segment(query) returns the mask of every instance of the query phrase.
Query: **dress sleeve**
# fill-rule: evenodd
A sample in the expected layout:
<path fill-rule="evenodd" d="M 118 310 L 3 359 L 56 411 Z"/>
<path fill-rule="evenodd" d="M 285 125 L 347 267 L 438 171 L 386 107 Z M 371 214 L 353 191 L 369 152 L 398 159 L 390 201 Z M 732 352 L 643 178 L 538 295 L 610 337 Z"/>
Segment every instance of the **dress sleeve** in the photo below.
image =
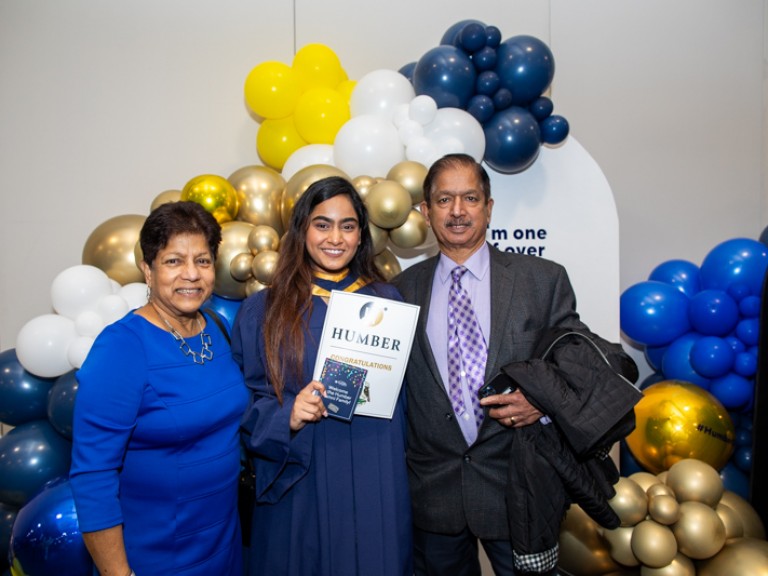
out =
<path fill-rule="evenodd" d="M 243 372 L 246 384 L 252 395 L 241 424 L 245 446 L 253 460 L 256 482 L 256 501 L 264 503 L 276 503 L 299 480 L 307 473 L 311 459 L 314 426 L 306 426 L 296 434 L 290 430 L 290 416 L 295 399 L 295 392 L 288 387 L 284 390 L 282 406 L 278 401 L 267 379 L 264 346 L 261 329 L 264 318 L 264 292 L 259 292 L 245 301 L 238 312 L 232 334 L 232 348 L 233 356 Z"/>
<path fill-rule="evenodd" d="M 96 340 L 83 366 L 76 374 L 78 385 L 73 418 L 73 442 L 70 478 L 80 529 L 84 532 L 100 530 L 121 524 L 123 519 L 119 498 L 119 476 L 127 447 L 138 416 L 146 379 L 146 362 L 143 345 L 137 336 L 119 323 L 105 329 Z"/>

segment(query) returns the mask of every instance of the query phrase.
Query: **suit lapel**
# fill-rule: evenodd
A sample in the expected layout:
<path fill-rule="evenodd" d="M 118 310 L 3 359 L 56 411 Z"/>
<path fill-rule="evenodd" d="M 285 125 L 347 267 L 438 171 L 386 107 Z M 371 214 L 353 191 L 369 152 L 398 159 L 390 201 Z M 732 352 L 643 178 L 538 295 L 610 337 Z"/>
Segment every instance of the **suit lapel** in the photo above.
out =
<path fill-rule="evenodd" d="M 491 330 L 486 367 L 486 380 L 498 373 L 501 367 L 497 365 L 502 345 L 508 347 L 514 344 L 508 341 L 510 332 L 507 328 L 513 304 L 512 294 L 514 285 L 515 273 L 508 260 L 504 258 L 498 250 L 490 246 L 491 302 Z"/>

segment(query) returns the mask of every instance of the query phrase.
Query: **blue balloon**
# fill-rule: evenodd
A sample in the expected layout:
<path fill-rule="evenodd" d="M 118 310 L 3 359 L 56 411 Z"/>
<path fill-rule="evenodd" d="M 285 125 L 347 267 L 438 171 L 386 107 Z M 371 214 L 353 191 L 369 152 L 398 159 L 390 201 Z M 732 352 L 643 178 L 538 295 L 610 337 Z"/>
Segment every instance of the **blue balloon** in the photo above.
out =
<path fill-rule="evenodd" d="M 41 493 L 20 509 L 13 527 L 10 556 L 15 569 L 26 576 L 90 576 L 93 570 L 93 564 L 82 539 L 70 485 L 67 480 L 62 479 L 46 486 Z"/>
<path fill-rule="evenodd" d="M 66 477 L 69 471 L 70 463 L 71 443 L 56 432 L 47 420 L 36 420 L 17 426 L 0 438 L 0 501 L 19 507 L 25 504 L 48 482 L 59 477 Z"/>
<path fill-rule="evenodd" d="M 461 28 L 457 36 L 458 46 L 466 52 L 470 54 L 482 49 L 486 46 L 486 31 L 485 26 L 479 23 L 470 22 Z"/>
<path fill-rule="evenodd" d="M 492 71 L 484 71 L 477 76 L 476 85 L 476 94 L 488 96 L 495 94 L 499 87 L 499 79 L 497 74 Z"/>
<path fill-rule="evenodd" d="M 736 374 L 745 378 L 750 378 L 754 377 L 757 371 L 757 358 L 754 354 L 747 352 L 741 352 L 736 354 L 733 369 Z"/>
<path fill-rule="evenodd" d="M 691 363 L 691 351 L 696 342 L 701 339 L 701 335 L 694 332 L 691 332 L 679 337 L 670 344 L 665 353 L 662 362 L 662 371 L 666 379 L 683 381 L 695 384 L 705 389 L 709 388 L 709 379 L 696 372 Z"/>
<path fill-rule="evenodd" d="M 716 397 L 726 409 L 731 410 L 740 408 L 746 406 L 754 396 L 754 382 L 736 374 L 731 373 L 719 378 L 715 379 L 711 381 L 709 388 L 710 393 Z"/>
<path fill-rule="evenodd" d="M 18 361 L 15 349 L 8 349 L 0 353 L 0 421 L 13 426 L 17 426 L 26 422 L 46 417 L 47 396 L 55 379 L 41 378 L 26 371 Z"/>
<path fill-rule="evenodd" d="M 484 159 L 489 166 L 498 172 L 506 174 L 518 173 L 526 169 L 535 161 L 539 154 L 541 139 L 539 125 L 527 109 L 514 106 L 498 112 L 483 126 L 486 142 L 486 146 Z"/>
<path fill-rule="evenodd" d="M 512 103 L 512 97 L 510 92 L 505 88 L 500 88 L 493 96 L 493 103 L 496 111 L 500 111 L 505 110 L 511 107 Z"/>
<path fill-rule="evenodd" d="M 469 100 L 474 94 L 476 78 L 476 71 L 468 55 L 455 46 L 441 45 L 426 52 L 418 61 L 413 73 L 413 84 L 416 95 L 430 95 L 437 104 L 438 108 L 449 107 L 465 109 Z"/>
<path fill-rule="evenodd" d="M 748 318 L 757 317 L 759 316 L 761 308 L 761 297 L 754 295 L 746 296 L 738 302 L 740 314 L 744 317 Z"/>
<path fill-rule="evenodd" d="M 750 294 L 760 296 L 768 262 L 768 246 L 758 241 L 746 238 L 737 238 L 723 242 L 710 251 L 702 263 L 701 268 L 702 287 L 726 290 L 733 284 L 742 283 L 749 287 Z"/>
<path fill-rule="evenodd" d="M 750 295 L 751 290 L 749 286 L 742 282 L 734 282 L 729 285 L 727 289 L 727 293 L 738 303 L 743 299 Z"/>
<path fill-rule="evenodd" d="M 406 78 L 412 83 L 413 81 L 413 72 L 416 65 L 416 61 L 405 64 L 397 71 Z"/>
<path fill-rule="evenodd" d="M 468 19 L 459 21 L 450 26 L 443 35 L 440 41 L 440 45 L 458 45 L 458 38 L 460 33 L 465 26 L 469 24 L 479 24 L 483 26 L 485 25 L 477 20 Z"/>
<path fill-rule="evenodd" d="M 748 347 L 758 345 L 760 328 L 758 318 L 744 318 L 737 323 L 735 331 L 735 335 Z"/>
<path fill-rule="evenodd" d="M 723 338 L 731 347 L 737 355 L 742 352 L 745 352 L 747 349 L 743 342 L 736 337 L 735 335 L 731 334 Z"/>
<path fill-rule="evenodd" d="M 689 298 L 676 288 L 666 283 L 655 281 L 645 281 L 633 285 L 623 292 L 620 298 L 620 327 L 631 340 L 650 346 L 661 346 L 669 343 L 690 330 L 688 315 Z"/>
<path fill-rule="evenodd" d="M 734 365 L 736 355 L 731 347 L 724 339 L 713 336 L 706 336 L 697 340 L 691 349 L 691 355 L 690 357 L 691 365 L 697 373 L 706 378 L 718 378 L 726 374 L 731 371 Z"/>
<path fill-rule="evenodd" d="M 676 287 L 689 297 L 693 296 L 699 292 L 701 288 L 700 275 L 700 270 L 697 265 L 687 260 L 674 259 L 663 262 L 654 268 L 649 276 L 649 280 L 654 280 L 668 283 Z"/>
<path fill-rule="evenodd" d="M 485 123 L 493 117 L 495 110 L 491 98 L 485 95 L 477 94 L 471 98 L 468 104 L 467 111 L 470 114 L 481 124 Z"/>
<path fill-rule="evenodd" d="M 747 447 L 745 446 L 736 449 L 731 459 L 738 469 L 746 474 L 750 474 L 752 469 L 752 446 Z"/>
<path fill-rule="evenodd" d="M 645 346 L 645 357 L 650 366 L 656 371 L 661 371 L 661 365 L 664 353 L 666 352 L 667 346 Z"/>
<path fill-rule="evenodd" d="M 519 35 L 501 42 L 497 50 L 497 63 L 496 68 L 503 86 L 511 91 L 513 105 L 527 106 L 544 93 L 551 84 L 554 74 L 555 66 L 553 54 L 547 45 L 535 37 L 526 35 Z"/>
<path fill-rule="evenodd" d="M 748 501 L 750 500 L 749 490 L 750 480 L 748 475 L 738 469 L 732 462 L 728 462 L 719 473 L 722 482 L 725 489 L 738 495 Z"/>
<path fill-rule="evenodd" d="M 234 300 L 221 297 L 215 294 L 214 293 L 202 308 L 211 308 L 226 320 L 231 328 L 234 324 L 235 318 L 243 300 Z"/>
<path fill-rule="evenodd" d="M 486 46 L 493 48 L 498 47 L 501 41 L 501 37 L 502 37 L 500 29 L 495 26 L 490 25 L 486 27 Z"/>
<path fill-rule="evenodd" d="M 735 432 L 734 445 L 737 447 L 752 446 L 753 439 L 752 436 L 752 431 L 742 426 L 736 426 Z M 732 420 L 736 420 L 735 419 L 732 415 Z"/>
<path fill-rule="evenodd" d="M 569 133 L 569 123 L 563 116 L 557 115 L 551 115 L 540 122 L 540 127 L 543 143 L 550 145 L 557 145 L 563 142 L 567 137 Z"/>
<path fill-rule="evenodd" d="M 49 422 L 58 433 L 70 440 L 72 439 L 72 430 L 75 399 L 78 388 L 78 382 L 75 376 L 76 370 L 73 370 L 57 378 L 49 393 L 47 412 Z"/>
<path fill-rule="evenodd" d="M 620 443 L 620 468 L 622 476 L 627 477 L 638 472 L 645 472 L 647 471 L 637 460 L 631 452 L 625 441 L 623 439 Z"/>
<path fill-rule="evenodd" d="M 18 512 L 16 507 L 0 502 L 0 567 L 6 567 L 9 550 L 9 546 L 12 533 L 12 527 Z"/>
<path fill-rule="evenodd" d="M 645 378 L 643 380 L 638 387 L 639 390 L 644 390 L 654 384 L 665 380 L 664 375 L 659 371 L 654 371 Z"/>
<path fill-rule="evenodd" d="M 529 110 L 536 120 L 540 122 L 552 114 L 554 107 L 552 100 L 547 97 L 543 96 L 538 98 L 528 106 Z"/>
<path fill-rule="evenodd" d="M 704 335 L 725 336 L 732 332 L 739 322 L 739 312 L 738 305 L 734 299 L 722 290 L 714 289 L 704 289 L 690 298 L 689 315 L 690 322 L 694 329 Z"/>
<path fill-rule="evenodd" d="M 492 71 L 495 67 L 497 59 L 496 49 L 488 46 L 486 46 L 471 55 L 471 60 L 477 72 Z"/>

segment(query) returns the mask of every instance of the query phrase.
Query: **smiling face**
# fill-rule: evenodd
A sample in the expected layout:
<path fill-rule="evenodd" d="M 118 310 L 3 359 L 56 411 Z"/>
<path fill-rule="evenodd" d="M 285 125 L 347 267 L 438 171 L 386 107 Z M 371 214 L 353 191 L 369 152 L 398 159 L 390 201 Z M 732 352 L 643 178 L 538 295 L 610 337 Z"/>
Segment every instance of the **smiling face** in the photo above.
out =
<path fill-rule="evenodd" d="M 480 180 L 470 167 L 459 166 L 445 170 L 437 176 L 431 191 L 429 207 L 424 201 L 421 205 L 421 211 L 434 233 L 442 252 L 458 263 L 462 263 L 485 243 L 486 231 L 491 219 L 493 199 L 486 200 Z"/>
<path fill-rule="evenodd" d="M 212 295 L 215 278 L 214 262 L 206 238 L 201 234 L 189 234 L 185 233 L 172 236 L 165 247 L 159 250 L 151 266 L 145 262 L 141 263 L 147 285 L 151 288 L 152 302 L 167 314 L 178 320 L 196 318 L 201 305 Z"/>
<path fill-rule="evenodd" d="M 312 262 L 313 269 L 320 272 L 335 273 L 344 270 L 353 259 L 361 241 L 361 234 L 359 222 L 352 203 L 346 195 L 337 195 L 317 205 L 310 214 L 308 228 L 306 234 L 306 249 Z"/>

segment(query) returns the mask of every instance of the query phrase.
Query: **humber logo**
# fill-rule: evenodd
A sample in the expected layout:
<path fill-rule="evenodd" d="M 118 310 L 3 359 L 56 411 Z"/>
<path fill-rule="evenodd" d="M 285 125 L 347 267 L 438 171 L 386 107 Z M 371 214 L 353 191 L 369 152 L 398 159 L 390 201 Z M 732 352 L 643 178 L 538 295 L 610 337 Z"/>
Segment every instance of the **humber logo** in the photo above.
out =
<path fill-rule="evenodd" d="M 331 338 L 335 340 L 345 341 L 349 343 L 358 344 L 375 348 L 394 350 L 400 350 L 400 340 L 378 335 L 355 330 L 337 327 L 333 327 L 331 331 Z M 378 325 L 383 320 L 386 307 L 380 306 L 373 302 L 366 302 L 360 309 L 358 314 L 362 324 L 366 327 L 372 327 Z"/>
<path fill-rule="evenodd" d="M 383 319 L 386 308 L 380 306 L 372 302 L 366 302 L 360 309 L 359 316 L 364 325 L 371 327 L 379 324 Z"/>

